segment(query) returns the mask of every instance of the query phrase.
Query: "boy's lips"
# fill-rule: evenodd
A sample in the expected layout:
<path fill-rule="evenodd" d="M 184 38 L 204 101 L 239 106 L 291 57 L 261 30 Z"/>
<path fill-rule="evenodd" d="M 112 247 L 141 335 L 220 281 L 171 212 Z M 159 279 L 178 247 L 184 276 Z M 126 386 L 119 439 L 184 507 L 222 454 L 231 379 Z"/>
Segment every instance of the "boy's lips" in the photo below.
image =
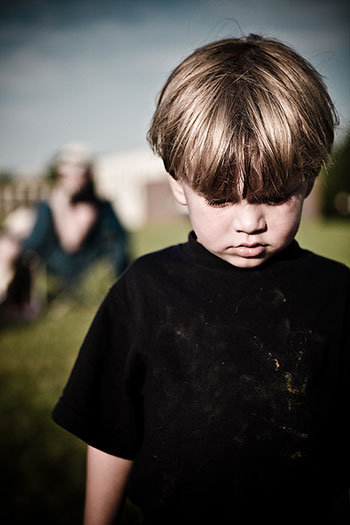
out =
<path fill-rule="evenodd" d="M 235 252 L 240 256 L 245 258 L 249 258 L 252 257 L 252 258 L 260 256 L 265 250 L 266 246 L 265 244 L 257 243 L 243 243 L 241 244 L 233 247 L 234 252 Z"/>

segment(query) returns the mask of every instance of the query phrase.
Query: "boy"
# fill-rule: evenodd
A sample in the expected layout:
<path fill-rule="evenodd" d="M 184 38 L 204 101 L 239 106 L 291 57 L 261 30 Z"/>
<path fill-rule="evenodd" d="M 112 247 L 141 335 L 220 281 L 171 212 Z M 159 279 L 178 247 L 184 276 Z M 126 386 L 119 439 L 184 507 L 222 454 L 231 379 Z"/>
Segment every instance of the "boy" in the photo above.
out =
<path fill-rule="evenodd" d="M 163 159 L 176 200 L 188 208 L 193 229 L 188 242 L 143 257 L 132 264 L 108 294 L 89 331 L 63 395 L 52 414 L 56 422 L 89 443 L 85 525 L 113 523 L 125 495 L 142 510 L 145 524 L 246 523 L 266 519 L 270 523 L 329 523 L 336 518 L 335 503 L 347 489 L 344 409 L 348 407 L 344 385 L 347 373 L 345 332 L 349 293 L 349 270 L 344 266 L 301 249 L 295 241 L 303 204 L 331 149 L 336 118 L 332 103 L 318 73 L 294 51 L 279 42 L 251 35 L 247 38 L 222 40 L 200 48 L 180 64 L 170 76 L 160 96 L 149 134 L 150 144 Z"/>

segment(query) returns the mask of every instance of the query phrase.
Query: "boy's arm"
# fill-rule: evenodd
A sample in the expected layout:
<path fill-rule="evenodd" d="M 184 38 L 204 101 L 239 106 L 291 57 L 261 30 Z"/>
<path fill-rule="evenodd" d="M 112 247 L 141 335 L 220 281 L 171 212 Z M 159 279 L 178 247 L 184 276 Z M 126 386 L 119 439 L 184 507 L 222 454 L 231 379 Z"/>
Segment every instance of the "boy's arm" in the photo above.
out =
<path fill-rule="evenodd" d="M 132 461 L 113 456 L 96 449 L 88 445 L 87 456 L 87 465 L 86 496 L 84 516 L 84 525 L 110 525 L 115 522 L 124 500 L 125 488 L 126 484 L 132 465 Z"/>

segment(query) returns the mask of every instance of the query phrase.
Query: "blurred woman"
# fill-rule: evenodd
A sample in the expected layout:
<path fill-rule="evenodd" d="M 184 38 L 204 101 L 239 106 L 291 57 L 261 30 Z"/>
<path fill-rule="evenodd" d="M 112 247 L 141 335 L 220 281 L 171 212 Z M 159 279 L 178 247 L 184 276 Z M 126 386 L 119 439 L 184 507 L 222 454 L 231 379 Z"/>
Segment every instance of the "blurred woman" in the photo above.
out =
<path fill-rule="evenodd" d="M 27 301 L 29 293 L 23 291 L 22 282 L 28 287 L 28 278 L 24 278 L 25 273 L 39 264 L 44 266 L 48 274 L 55 275 L 63 288 L 72 286 L 82 277 L 86 269 L 98 259 L 107 258 L 112 262 L 116 275 L 120 275 L 129 264 L 129 238 L 128 233 L 119 220 L 110 202 L 102 199 L 96 194 L 93 177 L 93 163 L 89 151 L 81 145 L 69 144 L 57 157 L 52 172 L 54 186 L 49 199 L 38 204 L 34 223 L 30 234 L 21 244 L 17 258 L 12 252 L 12 262 L 15 257 L 15 276 L 8 288 L 6 300 L 7 304 L 12 305 Z"/>

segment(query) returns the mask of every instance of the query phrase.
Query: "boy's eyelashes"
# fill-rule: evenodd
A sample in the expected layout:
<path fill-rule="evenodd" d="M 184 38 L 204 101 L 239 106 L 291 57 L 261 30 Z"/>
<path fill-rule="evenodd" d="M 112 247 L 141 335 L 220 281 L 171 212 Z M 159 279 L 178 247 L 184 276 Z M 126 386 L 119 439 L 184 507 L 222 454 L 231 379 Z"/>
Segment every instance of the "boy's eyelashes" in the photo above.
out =
<path fill-rule="evenodd" d="M 218 208 L 227 206 L 234 203 L 233 201 L 225 200 L 208 200 L 206 199 L 207 204 L 212 207 L 218 207 Z"/>
<path fill-rule="evenodd" d="M 248 199 L 249 204 L 264 204 L 274 206 L 272 205 L 277 205 L 282 204 L 288 201 L 294 193 L 293 191 L 285 195 L 279 196 L 275 196 L 263 197 L 252 199 Z M 231 205 L 236 204 L 240 201 L 228 200 L 212 200 L 206 199 L 207 204 L 211 207 L 222 208 Z"/>
<path fill-rule="evenodd" d="M 294 193 L 294 191 L 285 195 L 272 197 L 270 197 L 265 199 L 259 200 L 256 202 L 259 203 L 271 205 L 275 205 L 282 204 L 288 201 L 290 198 Z"/>

